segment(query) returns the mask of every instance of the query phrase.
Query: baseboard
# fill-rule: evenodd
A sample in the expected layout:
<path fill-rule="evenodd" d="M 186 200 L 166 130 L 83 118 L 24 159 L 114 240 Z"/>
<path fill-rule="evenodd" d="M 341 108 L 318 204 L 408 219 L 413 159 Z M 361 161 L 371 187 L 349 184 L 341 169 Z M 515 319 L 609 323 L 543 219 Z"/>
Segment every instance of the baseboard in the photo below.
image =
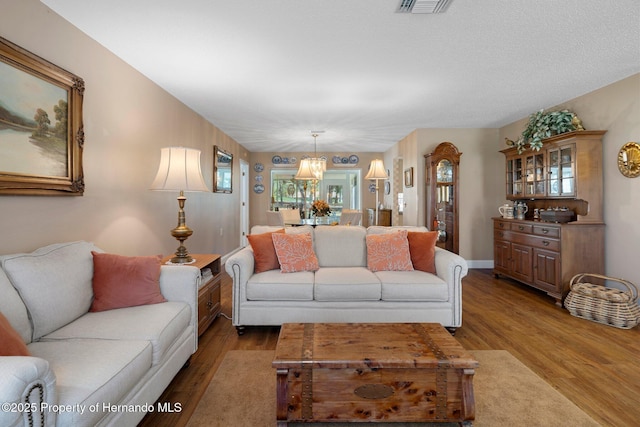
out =
<path fill-rule="evenodd" d="M 245 248 L 243 247 L 239 247 L 221 257 L 221 265 L 224 265 L 228 259 L 230 257 L 237 252 Z"/>
<path fill-rule="evenodd" d="M 468 267 L 471 269 L 493 269 L 494 265 L 494 261 L 492 260 L 467 260 Z"/>

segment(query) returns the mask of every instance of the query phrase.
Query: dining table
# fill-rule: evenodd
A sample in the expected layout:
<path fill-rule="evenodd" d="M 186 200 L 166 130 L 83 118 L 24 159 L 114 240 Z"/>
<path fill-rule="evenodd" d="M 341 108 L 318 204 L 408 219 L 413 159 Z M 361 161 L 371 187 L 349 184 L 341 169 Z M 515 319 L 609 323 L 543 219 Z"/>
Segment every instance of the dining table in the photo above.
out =
<path fill-rule="evenodd" d="M 297 221 L 285 221 L 285 226 L 293 226 L 295 227 L 300 226 L 309 225 L 313 227 L 320 226 L 333 225 L 337 225 L 339 221 L 336 217 L 327 216 L 325 217 L 317 217 L 301 219 Z"/>

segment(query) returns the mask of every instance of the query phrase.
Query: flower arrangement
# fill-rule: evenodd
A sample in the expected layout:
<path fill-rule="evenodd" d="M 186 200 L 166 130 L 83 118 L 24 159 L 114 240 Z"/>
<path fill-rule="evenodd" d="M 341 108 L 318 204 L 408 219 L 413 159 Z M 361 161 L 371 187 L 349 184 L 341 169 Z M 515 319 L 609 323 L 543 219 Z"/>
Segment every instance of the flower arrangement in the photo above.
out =
<path fill-rule="evenodd" d="M 316 200 L 312 203 L 311 207 L 312 211 L 313 212 L 315 216 L 325 216 L 332 212 L 331 211 L 329 204 L 324 200 Z"/>

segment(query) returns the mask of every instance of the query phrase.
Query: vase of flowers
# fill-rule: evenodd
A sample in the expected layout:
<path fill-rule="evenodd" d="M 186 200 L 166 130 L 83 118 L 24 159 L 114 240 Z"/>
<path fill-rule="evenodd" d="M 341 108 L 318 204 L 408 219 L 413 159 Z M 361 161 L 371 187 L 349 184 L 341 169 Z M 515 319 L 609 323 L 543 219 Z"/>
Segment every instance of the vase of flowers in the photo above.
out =
<path fill-rule="evenodd" d="M 331 213 L 331 210 L 329 204 L 324 200 L 316 200 L 312 203 L 311 207 L 313 214 L 317 217 L 322 217 L 327 215 Z"/>

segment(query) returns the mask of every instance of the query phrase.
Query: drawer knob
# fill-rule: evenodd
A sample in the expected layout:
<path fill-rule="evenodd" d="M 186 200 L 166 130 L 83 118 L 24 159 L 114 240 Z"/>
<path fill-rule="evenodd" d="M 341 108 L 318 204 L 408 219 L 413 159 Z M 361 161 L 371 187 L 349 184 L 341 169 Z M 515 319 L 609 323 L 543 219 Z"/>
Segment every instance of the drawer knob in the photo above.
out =
<path fill-rule="evenodd" d="M 544 246 L 549 246 L 550 242 L 548 241 L 544 241 L 542 242 Z"/>
<path fill-rule="evenodd" d="M 524 226 L 520 226 L 518 227 L 520 231 L 524 230 Z"/>
<path fill-rule="evenodd" d="M 543 229 L 542 230 L 543 234 L 548 234 L 549 230 L 545 228 Z"/>

